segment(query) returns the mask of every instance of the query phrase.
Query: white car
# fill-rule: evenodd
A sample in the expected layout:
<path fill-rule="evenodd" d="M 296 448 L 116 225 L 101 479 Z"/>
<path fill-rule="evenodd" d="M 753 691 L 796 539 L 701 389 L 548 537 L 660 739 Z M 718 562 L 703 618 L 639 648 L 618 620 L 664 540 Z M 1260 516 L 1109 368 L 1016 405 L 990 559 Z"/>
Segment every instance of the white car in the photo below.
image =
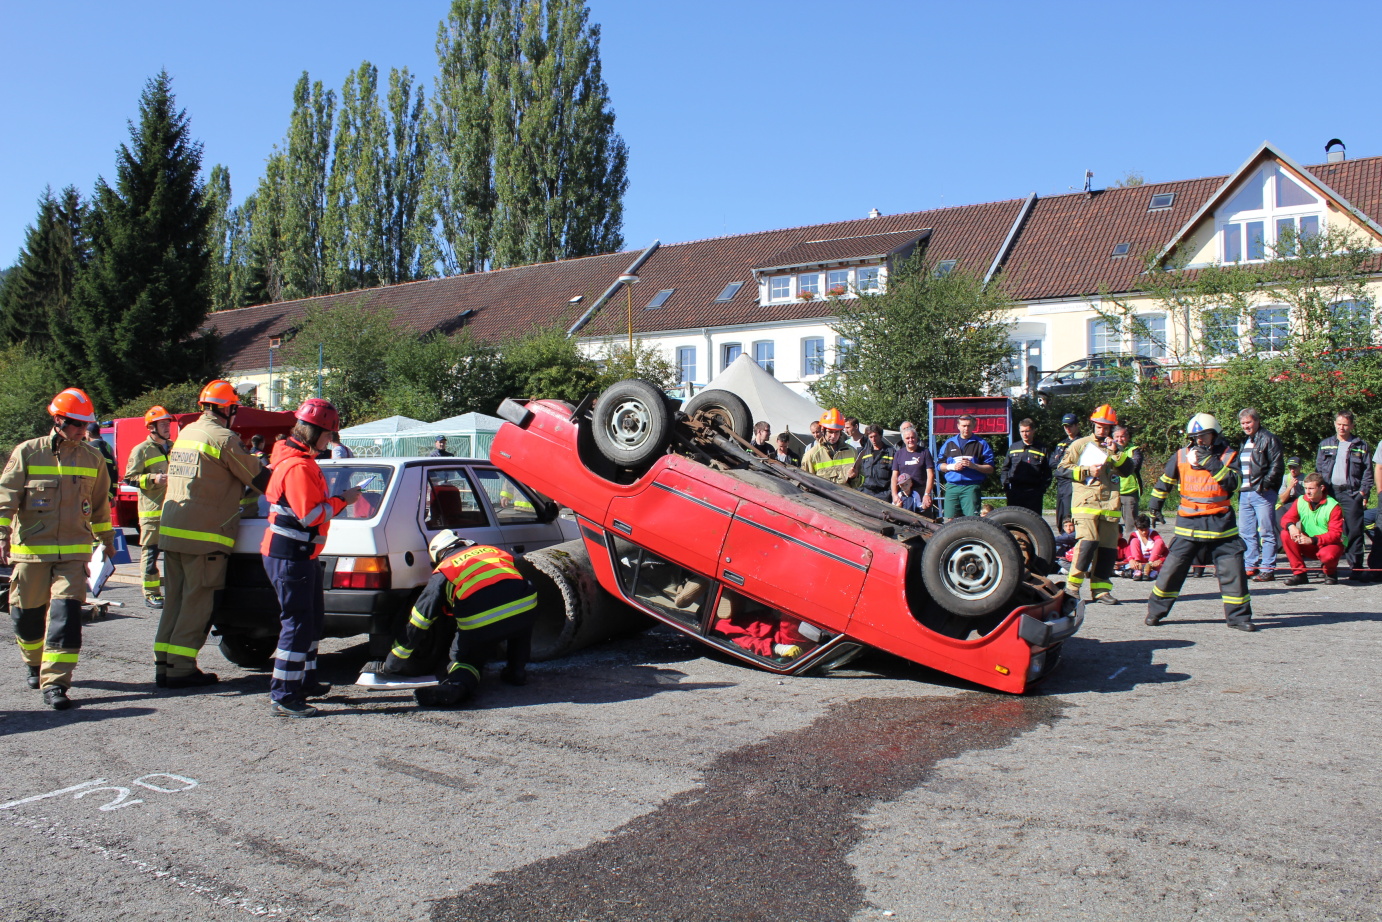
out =
<path fill-rule="evenodd" d="M 333 495 L 357 484 L 363 488 L 361 499 L 333 519 L 321 559 L 325 567 L 325 638 L 369 634 L 372 656 L 383 657 L 433 569 L 427 553 L 428 541 L 442 529 L 451 529 L 476 542 L 500 547 L 518 555 L 580 537 L 574 519 L 560 513 L 556 504 L 480 459 L 439 458 L 359 458 L 319 462 Z M 229 564 L 226 588 L 219 598 L 212 620 L 224 655 L 232 662 L 252 669 L 268 665 L 278 638 L 280 606 L 262 565 L 260 543 L 267 526 L 267 502 L 261 496 L 257 516 L 243 518 Z"/>

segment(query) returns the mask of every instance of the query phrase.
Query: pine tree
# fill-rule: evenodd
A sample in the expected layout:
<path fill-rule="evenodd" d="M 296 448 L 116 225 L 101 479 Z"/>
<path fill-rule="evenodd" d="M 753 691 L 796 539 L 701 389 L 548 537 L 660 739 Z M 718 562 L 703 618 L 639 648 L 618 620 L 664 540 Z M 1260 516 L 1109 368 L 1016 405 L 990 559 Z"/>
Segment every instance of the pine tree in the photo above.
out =
<path fill-rule="evenodd" d="M 100 405 L 112 407 L 137 394 L 162 385 L 210 376 L 214 370 L 214 338 L 198 332 L 210 308 L 211 279 L 208 234 L 212 216 L 199 175 L 203 147 L 191 137 L 187 112 L 176 108 L 169 75 L 165 71 L 148 81 L 139 101 L 140 122 L 130 124 L 130 145 L 121 145 L 117 155 L 115 186 L 97 180 L 91 226 L 92 261 L 78 279 L 58 366 L 69 383 L 87 387 Z"/>
<path fill-rule="evenodd" d="M 76 189 L 68 186 L 55 198 L 50 187 L 40 196 L 37 220 L 26 230 L 26 240 L 18 261 L 9 274 L 0 299 L 0 337 L 9 342 L 24 342 L 40 352 L 52 345 L 52 326 L 65 323 L 77 275 L 87 262 L 89 251 L 84 225 L 87 217 L 87 207 Z"/>

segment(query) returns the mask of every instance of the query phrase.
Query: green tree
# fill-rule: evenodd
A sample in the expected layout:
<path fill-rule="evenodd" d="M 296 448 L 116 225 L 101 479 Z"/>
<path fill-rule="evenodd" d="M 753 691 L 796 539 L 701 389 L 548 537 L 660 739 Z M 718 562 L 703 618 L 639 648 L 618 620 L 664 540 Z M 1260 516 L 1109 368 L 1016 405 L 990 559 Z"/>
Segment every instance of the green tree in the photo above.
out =
<path fill-rule="evenodd" d="M 833 299 L 839 319 L 831 326 L 846 344 L 834 367 L 810 389 L 819 404 L 839 407 L 844 413 L 894 428 L 904 419 L 925 420 L 929 397 L 993 394 L 1003 387 L 1011 356 L 1009 338 L 1011 301 L 1001 284 L 985 285 L 981 278 L 959 269 L 938 276 L 920 255 L 899 266 L 889 277 L 886 291 L 879 293 L 859 292 L 857 297 Z"/>
<path fill-rule="evenodd" d="M 320 376 L 320 395 L 332 402 L 350 425 L 369 418 L 385 389 L 388 378 L 388 355 L 401 335 L 395 328 L 393 312 L 371 308 L 362 302 L 348 302 L 329 308 L 312 304 L 299 328 L 278 352 L 288 381 L 284 405 L 294 406 L 305 397 L 317 395 Z"/>
<path fill-rule="evenodd" d="M 163 407 L 171 413 L 176 414 L 198 412 L 197 400 L 206 381 L 186 381 L 157 388 L 143 393 L 110 411 L 110 418 L 142 417 L 149 408 L 156 405 Z"/>
<path fill-rule="evenodd" d="M 39 436 L 50 430 L 51 420 L 46 411 L 49 401 L 63 386 L 58 384 L 48 363 L 25 344 L 8 344 L 0 349 L 0 449 L 7 458 L 14 445 L 22 441 Z"/>
<path fill-rule="evenodd" d="M 513 375 L 497 347 L 476 340 L 467 332 L 451 338 L 435 334 L 424 337 L 401 336 L 390 351 L 387 361 L 387 383 L 377 412 L 379 416 L 399 414 L 431 421 L 468 412 L 494 413 L 501 401 L 513 392 Z"/>
<path fill-rule="evenodd" d="M 114 187 L 97 180 L 91 235 L 92 257 L 86 270 L 79 276 L 68 318 L 59 340 L 58 365 L 64 380 L 86 387 L 99 404 L 114 406 L 141 392 L 169 383 L 209 377 L 215 372 L 215 337 L 198 332 L 209 312 L 211 286 L 208 241 L 211 214 L 199 176 L 202 146 L 192 139 L 186 112 L 176 108 L 169 75 L 164 72 L 149 80 L 140 98 L 140 123 L 130 125 L 130 146 L 120 145 Z"/>
<path fill-rule="evenodd" d="M 434 98 L 433 147 L 437 152 L 431 195 L 443 265 L 447 273 L 579 257 L 622 248 L 622 199 L 627 187 L 627 147 L 617 133 L 599 58 L 599 26 L 591 24 L 583 0 L 453 0 L 450 14 L 440 27 L 437 46 L 441 69 Z"/>
<path fill-rule="evenodd" d="M 25 242 L 17 263 L 8 274 L 6 283 L 0 291 L 0 337 L 9 342 L 24 342 L 39 350 L 46 350 L 52 343 L 52 325 L 65 323 L 77 276 L 89 258 L 89 247 L 84 228 L 87 208 L 76 189 L 69 186 L 56 198 L 50 188 L 45 190 L 39 201 L 39 210 L 34 224 L 27 228 Z"/>

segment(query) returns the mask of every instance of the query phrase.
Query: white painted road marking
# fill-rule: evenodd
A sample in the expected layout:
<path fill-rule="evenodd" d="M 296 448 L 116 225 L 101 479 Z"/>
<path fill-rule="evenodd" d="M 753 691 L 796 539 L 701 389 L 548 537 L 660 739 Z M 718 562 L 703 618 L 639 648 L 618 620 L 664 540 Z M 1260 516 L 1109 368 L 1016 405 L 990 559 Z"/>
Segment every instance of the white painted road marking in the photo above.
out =
<path fill-rule="evenodd" d="M 90 793 L 103 790 L 119 792 L 117 797 L 99 808 L 104 812 L 145 802 L 140 799 L 125 801 L 134 792 L 128 787 L 108 785 L 107 779 L 101 778 L 88 781 L 62 789 L 49 792 L 0 804 L 0 809 L 6 809 L 71 793 L 76 801 Z M 170 794 L 183 792 L 198 786 L 200 782 L 187 777 L 165 772 L 147 773 L 131 783 L 159 793 Z M 179 787 L 163 787 L 147 779 L 170 779 L 183 785 Z"/>

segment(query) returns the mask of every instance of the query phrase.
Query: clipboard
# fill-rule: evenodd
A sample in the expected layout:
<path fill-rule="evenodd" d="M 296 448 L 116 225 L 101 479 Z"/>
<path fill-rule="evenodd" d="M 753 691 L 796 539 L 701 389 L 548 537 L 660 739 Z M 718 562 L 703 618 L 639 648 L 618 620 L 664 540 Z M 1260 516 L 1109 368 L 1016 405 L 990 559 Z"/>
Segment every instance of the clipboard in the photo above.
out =
<path fill-rule="evenodd" d="M 1083 450 L 1078 461 L 1078 466 L 1082 468 L 1099 468 L 1109 459 L 1109 455 L 1094 442 L 1090 442 Z"/>
<path fill-rule="evenodd" d="M 98 597 L 104 588 L 108 579 L 115 572 L 115 565 L 106 554 L 104 544 L 98 542 L 93 549 L 87 570 L 87 583 L 89 596 Z"/>

